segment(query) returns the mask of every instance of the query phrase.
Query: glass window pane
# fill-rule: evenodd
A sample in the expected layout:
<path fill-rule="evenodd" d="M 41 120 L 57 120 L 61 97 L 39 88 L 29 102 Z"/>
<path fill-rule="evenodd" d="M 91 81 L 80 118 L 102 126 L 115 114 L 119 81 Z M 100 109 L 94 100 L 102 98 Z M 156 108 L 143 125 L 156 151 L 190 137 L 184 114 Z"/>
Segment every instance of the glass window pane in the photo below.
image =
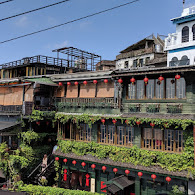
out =
<path fill-rule="evenodd" d="M 167 78 L 166 81 L 166 98 L 169 99 L 174 99 L 175 97 L 175 79 L 171 78 Z"/>
<path fill-rule="evenodd" d="M 181 99 L 186 97 L 186 83 L 184 78 L 180 78 L 180 79 L 175 82 L 177 82 L 176 85 L 177 88 L 176 93 L 178 99 Z"/>
<path fill-rule="evenodd" d="M 132 146 L 133 145 L 134 135 L 134 128 L 132 127 L 126 127 L 126 145 Z"/>
<path fill-rule="evenodd" d="M 149 100 L 150 99 L 154 98 L 154 80 L 150 80 L 150 78 L 146 87 L 146 96 Z"/>
<path fill-rule="evenodd" d="M 131 83 L 132 84 L 128 84 L 128 98 L 131 99 L 135 99 L 136 89 L 136 85 Z"/>
<path fill-rule="evenodd" d="M 142 80 L 138 80 L 136 86 L 137 84 L 137 99 L 143 99 L 144 97 L 144 81 Z"/>
<path fill-rule="evenodd" d="M 113 125 L 109 125 L 108 128 L 108 143 L 113 144 L 114 144 L 114 140 L 115 130 L 115 126 Z"/>
<path fill-rule="evenodd" d="M 162 81 L 160 82 L 157 78 L 156 81 L 156 98 L 159 99 L 163 99 L 164 97 L 164 81 Z"/>

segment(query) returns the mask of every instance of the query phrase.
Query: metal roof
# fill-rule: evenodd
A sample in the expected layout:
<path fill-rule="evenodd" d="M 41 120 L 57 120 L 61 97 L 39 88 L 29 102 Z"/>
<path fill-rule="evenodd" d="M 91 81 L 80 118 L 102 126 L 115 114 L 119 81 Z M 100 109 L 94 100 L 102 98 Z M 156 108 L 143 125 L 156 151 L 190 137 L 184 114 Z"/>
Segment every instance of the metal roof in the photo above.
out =
<path fill-rule="evenodd" d="M 55 86 L 59 86 L 57 84 L 53 82 L 50 78 L 46 78 L 41 77 L 37 78 L 26 78 L 25 80 L 30 82 L 37 83 L 44 85 Z"/>
<path fill-rule="evenodd" d="M 0 121 L 0 131 L 8 130 L 17 126 L 21 124 L 21 122 L 10 122 Z"/>

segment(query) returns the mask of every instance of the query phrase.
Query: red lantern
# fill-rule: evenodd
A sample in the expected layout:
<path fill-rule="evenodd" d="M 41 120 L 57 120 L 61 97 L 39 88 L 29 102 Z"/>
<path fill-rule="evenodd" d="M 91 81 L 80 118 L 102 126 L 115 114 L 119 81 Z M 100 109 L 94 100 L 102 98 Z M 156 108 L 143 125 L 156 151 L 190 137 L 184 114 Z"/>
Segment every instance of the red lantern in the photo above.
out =
<path fill-rule="evenodd" d="M 93 169 L 95 169 L 96 165 L 94 164 L 92 164 L 91 167 Z"/>
<path fill-rule="evenodd" d="M 160 76 L 158 79 L 160 82 L 161 83 L 164 79 L 164 77 Z"/>
<path fill-rule="evenodd" d="M 145 86 L 146 84 L 147 86 L 147 84 L 149 80 L 146 76 L 144 79 Z"/>
<path fill-rule="evenodd" d="M 107 84 L 108 82 L 108 80 L 106 79 L 104 79 L 104 83 Z"/>
<path fill-rule="evenodd" d="M 118 79 L 118 83 L 122 84 L 123 82 L 123 80 L 122 79 Z"/>
<path fill-rule="evenodd" d="M 135 82 L 136 81 L 134 77 L 133 76 L 130 80 L 130 81 L 133 85 Z"/>
<path fill-rule="evenodd" d="M 96 84 L 97 84 L 97 80 L 93 80 L 93 83 Z"/>
<path fill-rule="evenodd" d="M 179 80 L 181 77 L 178 73 L 175 77 L 176 80 Z"/>
<path fill-rule="evenodd" d="M 59 157 L 56 157 L 55 160 L 58 161 L 59 161 Z"/>
<path fill-rule="evenodd" d="M 63 86 L 63 83 L 61 82 L 58 83 L 59 86 Z"/>
<path fill-rule="evenodd" d="M 85 164 L 87 163 L 83 162 L 81 164 L 83 168 L 87 165 Z"/>
<path fill-rule="evenodd" d="M 67 82 L 67 86 L 70 86 L 72 84 L 69 82 Z"/>
<path fill-rule="evenodd" d="M 114 125 L 116 124 L 117 120 L 113 119 L 112 121 Z"/>
<path fill-rule="evenodd" d="M 90 178 L 89 174 L 86 174 L 86 186 L 89 186 L 89 176 Z"/>
<path fill-rule="evenodd" d="M 68 160 L 65 158 L 64 160 L 63 158 L 63 162 L 66 164 Z"/>
<path fill-rule="evenodd" d="M 128 176 L 130 172 L 129 170 L 125 170 L 125 174 Z"/>
<path fill-rule="evenodd" d="M 154 123 L 150 123 L 150 125 L 153 129 L 155 125 Z"/>
<path fill-rule="evenodd" d="M 67 181 L 67 169 L 65 169 L 64 172 L 64 181 Z"/>
<path fill-rule="evenodd" d="M 166 181 L 168 182 L 168 185 L 171 180 L 171 178 L 170 177 L 166 177 Z"/>
<path fill-rule="evenodd" d="M 142 123 L 140 121 L 136 121 L 136 123 L 138 126 Z"/>
<path fill-rule="evenodd" d="M 106 171 L 106 166 L 102 166 L 103 173 L 104 172 Z"/>
<path fill-rule="evenodd" d="M 156 175 L 154 174 L 152 174 L 151 177 L 153 180 L 154 182 L 156 178 Z"/>
<path fill-rule="evenodd" d="M 37 121 L 36 124 L 39 125 L 40 125 L 40 121 Z"/>
<path fill-rule="evenodd" d="M 105 122 L 105 119 L 101 119 L 101 121 L 104 125 Z"/>
<path fill-rule="evenodd" d="M 127 121 L 126 119 L 125 122 L 128 126 L 129 122 L 128 119 Z"/>
<path fill-rule="evenodd" d="M 87 85 L 87 81 L 84 81 L 83 84 L 86 85 Z"/>
<path fill-rule="evenodd" d="M 138 172 L 139 179 L 140 178 L 144 175 L 143 174 L 142 172 Z"/>
<path fill-rule="evenodd" d="M 74 83 L 77 87 L 78 83 L 76 80 Z"/>
<path fill-rule="evenodd" d="M 75 166 L 77 162 L 74 160 L 73 159 L 72 164 Z"/>
<path fill-rule="evenodd" d="M 119 171 L 118 170 L 117 168 L 114 168 L 113 171 L 115 174 Z"/>
<path fill-rule="evenodd" d="M 48 126 L 49 125 L 49 121 L 46 121 L 46 125 Z"/>

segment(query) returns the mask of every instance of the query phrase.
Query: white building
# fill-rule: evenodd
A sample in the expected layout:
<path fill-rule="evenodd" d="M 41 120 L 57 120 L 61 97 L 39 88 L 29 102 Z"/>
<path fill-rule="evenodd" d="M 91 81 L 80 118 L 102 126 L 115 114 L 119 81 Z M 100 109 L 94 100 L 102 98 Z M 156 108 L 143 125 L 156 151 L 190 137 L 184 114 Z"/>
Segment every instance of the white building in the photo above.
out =
<path fill-rule="evenodd" d="M 165 51 L 168 51 L 167 62 L 167 66 L 175 66 L 194 65 L 195 63 L 195 6 L 192 7 L 184 9 L 182 15 L 179 17 L 172 19 L 174 25 L 175 23 L 176 25 L 176 33 L 170 34 L 169 33 L 168 38 L 165 39 Z"/>

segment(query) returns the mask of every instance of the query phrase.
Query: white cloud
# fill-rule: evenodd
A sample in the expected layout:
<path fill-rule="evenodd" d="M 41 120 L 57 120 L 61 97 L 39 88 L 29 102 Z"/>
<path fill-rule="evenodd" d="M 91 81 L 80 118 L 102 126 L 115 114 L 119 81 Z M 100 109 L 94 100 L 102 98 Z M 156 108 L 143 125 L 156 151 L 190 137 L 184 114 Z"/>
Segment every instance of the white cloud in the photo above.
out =
<path fill-rule="evenodd" d="M 28 25 L 29 23 L 27 16 L 23 16 L 15 22 L 15 25 L 20 27 L 24 27 Z"/>

